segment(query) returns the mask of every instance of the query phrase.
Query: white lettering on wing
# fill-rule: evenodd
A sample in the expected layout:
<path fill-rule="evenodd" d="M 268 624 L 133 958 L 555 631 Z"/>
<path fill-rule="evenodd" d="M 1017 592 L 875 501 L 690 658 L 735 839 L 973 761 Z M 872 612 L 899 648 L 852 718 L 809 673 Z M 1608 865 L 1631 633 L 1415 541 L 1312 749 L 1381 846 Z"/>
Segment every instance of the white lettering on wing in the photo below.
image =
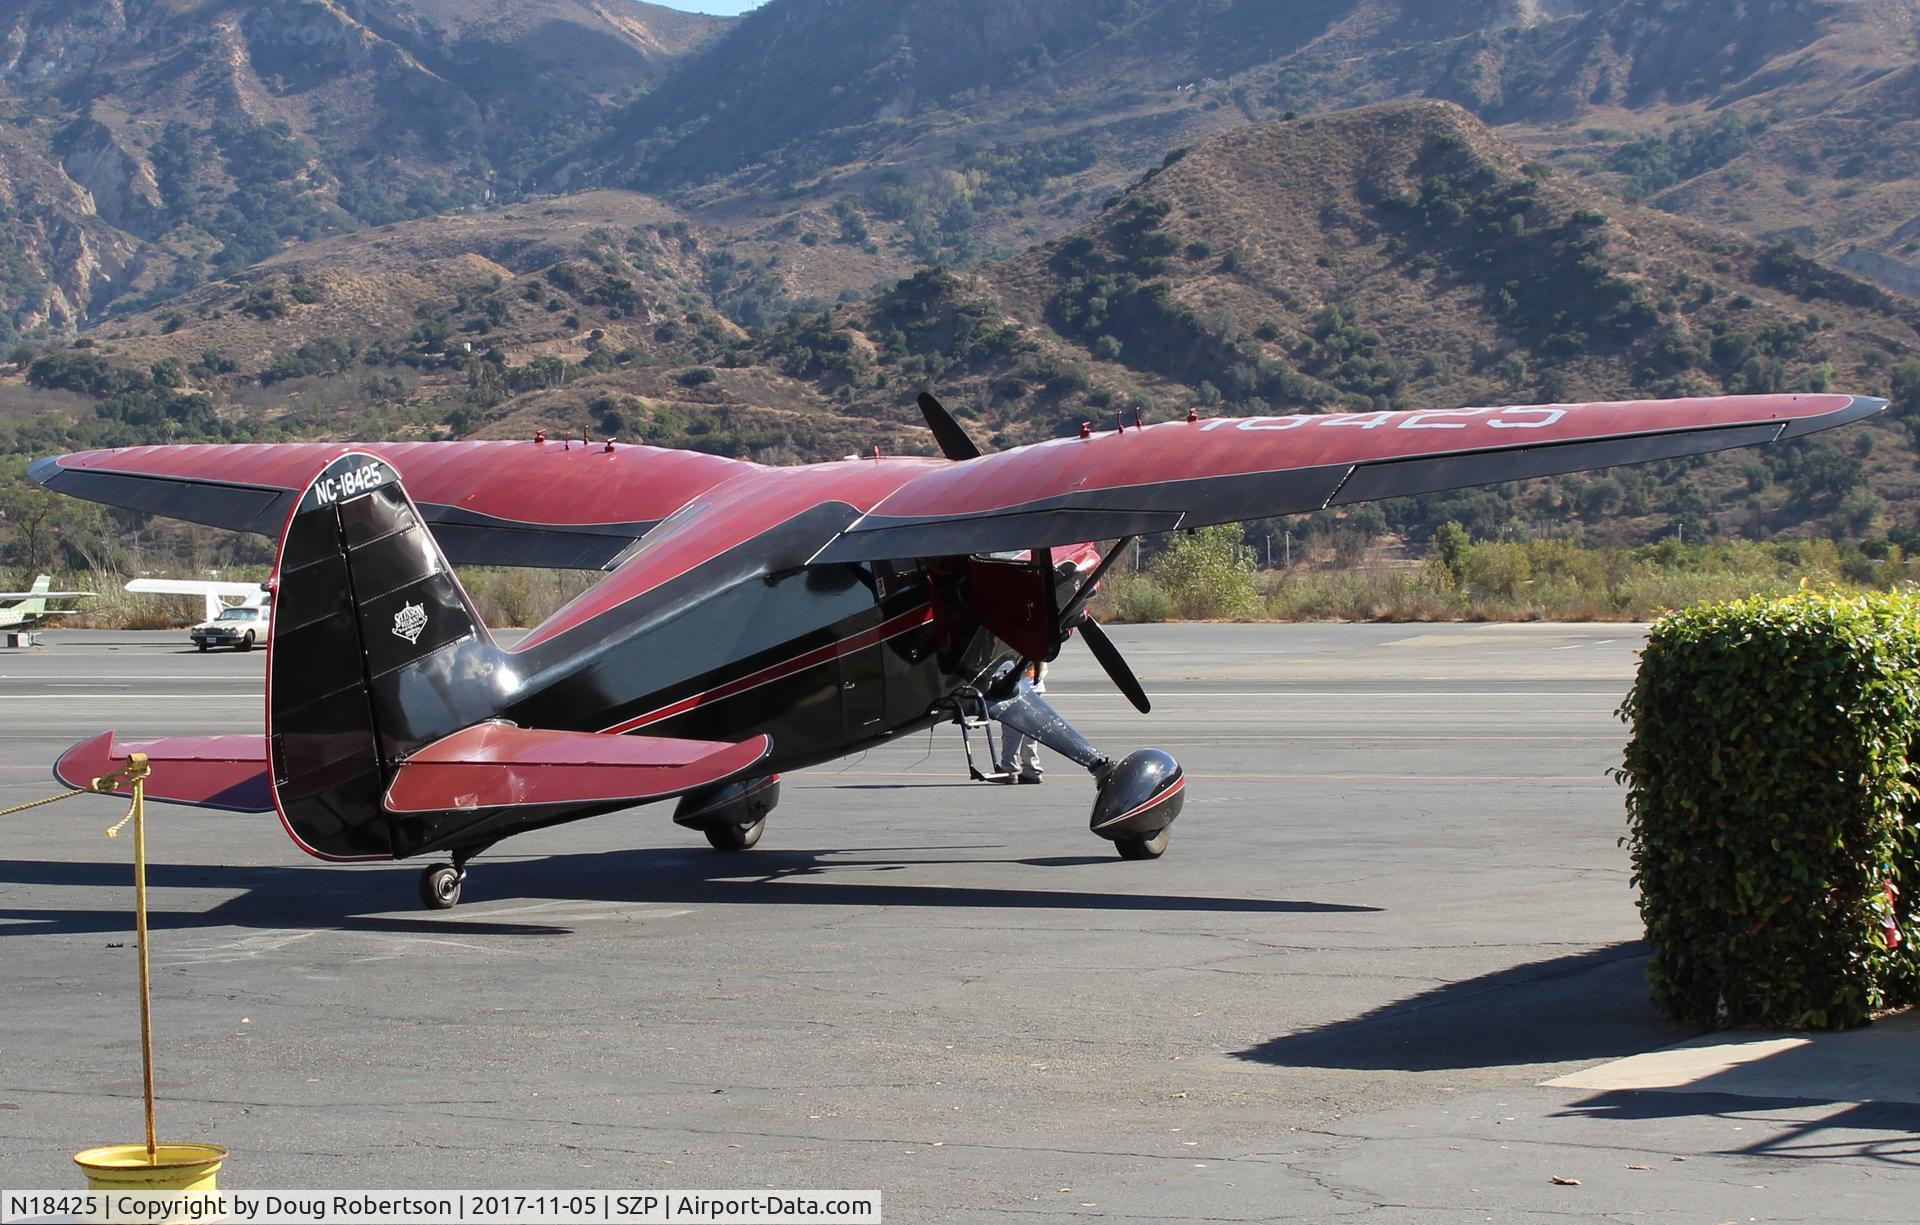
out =
<path fill-rule="evenodd" d="M 1532 408 L 1506 408 L 1499 411 L 1502 415 L 1489 420 L 1488 425 L 1494 428 L 1541 428 L 1554 424 L 1566 415 L 1566 410 L 1558 408 Z M 1528 413 L 1545 414 L 1540 419 L 1534 420 L 1513 419 L 1505 415 L 1517 413 Z"/>
<path fill-rule="evenodd" d="M 1485 408 L 1460 408 L 1444 410 L 1422 410 L 1410 414 L 1396 426 L 1401 429 L 1464 429 L 1468 423 L 1464 420 L 1438 420 L 1442 418 L 1477 418 L 1491 411 Z"/>
<path fill-rule="evenodd" d="M 1551 426 L 1565 417 L 1568 409 L 1551 406 L 1520 406 L 1500 408 L 1474 407 L 1406 412 L 1375 411 L 1362 413 L 1308 414 L 1238 418 L 1224 417 L 1207 419 L 1200 427 L 1203 433 L 1230 426 L 1244 432 L 1273 432 L 1293 430 L 1305 426 L 1362 428 L 1370 430 L 1385 427 L 1408 430 L 1431 429 L 1464 429 L 1475 423 L 1501 429 L 1531 429 Z"/>

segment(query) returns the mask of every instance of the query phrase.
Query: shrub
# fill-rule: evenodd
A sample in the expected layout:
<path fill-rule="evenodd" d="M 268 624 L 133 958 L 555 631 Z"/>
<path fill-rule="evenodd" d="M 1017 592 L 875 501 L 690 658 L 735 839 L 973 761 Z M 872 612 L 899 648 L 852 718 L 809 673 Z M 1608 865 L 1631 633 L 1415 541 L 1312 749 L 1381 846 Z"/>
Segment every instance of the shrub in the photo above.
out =
<path fill-rule="evenodd" d="M 1634 880 L 1653 955 L 1649 971 L 1655 1001 L 1678 1020 L 1700 1024 L 1840 1027 L 1864 1022 L 1877 1009 L 1920 997 L 1920 930 L 1916 930 L 1916 833 L 1906 818 L 1916 792 L 1908 780 L 1910 751 L 1920 730 L 1920 599 L 1908 594 L 1843 597 L 1803 592 L 1783 599 L 1698 605 L 1657 621 L 1620 716 L 1633 727 L 1623 766 Z"/>
<path fill-rule="evenodd" d="M 1172 599 L 1147 575 L 1117 570 L 1103 579 L 1095 604 L 1095 610 L 1102 621 L 1125 623 L 1157 623 L 1172 620 L 1176 613 Z"/>
<path fill-rule="evenodd" d="M 1152 567 L 1153 579 L 1172 601 L 1180 616 L 1196 619 L 1232 619 L 1259 615 L 1263 606 L 1255 582 L 1254 552 L 1243 543 L 1242 529 L 1236 524 L 1219 524 L 1176 535 Z"/>

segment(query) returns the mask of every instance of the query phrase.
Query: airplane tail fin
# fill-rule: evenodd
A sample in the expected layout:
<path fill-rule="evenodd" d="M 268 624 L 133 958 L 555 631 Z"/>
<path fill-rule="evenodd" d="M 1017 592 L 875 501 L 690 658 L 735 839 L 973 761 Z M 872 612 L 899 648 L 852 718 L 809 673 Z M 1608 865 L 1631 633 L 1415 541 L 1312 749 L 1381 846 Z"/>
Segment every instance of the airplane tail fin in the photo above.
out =
<path fill-rule="evenodd" d="M 507 685 L 503 659 L 392 467 L 374 456 L 349 452 L 328 463 L 299 497 L 283 532 L 275 574 L 275 617 L 269 644 L 267 733 L 274 798 L 289 831 L 309 851 L 330 859 L 380 858 L 404 854 L 432 840 L 427 829 L 400 830 L 383 809 L 382 798 L 395 764 L 436 739 L 498 716 Z"/>
<path fill-rule="evenodd" d="M 51 577 L 43 574 L 36 577 L 29 590 L 33 594 L 13 606 L 13 611 L 25 618 L 43 614 L 47 611 L 48 595 L 51 589 Z"/>
<path fill-rule="evenodd" d="M 400 857 L 439 849 L 475 848 L 518 830 L 671 796 L 730 777 L 763 761 L 771 747 L 764 736 L 738 744 L 654 739 L 516 727 L 503 717 L 519 694 L 512 657 L 496 645 L 393 469 L 375 456 L 350 452 L 331 461 L 305 489 L 288 518 L 275 571 L 274 622 L 269 642 L 267 747 L 272 798 L 290 834 L 311 854 L 338 859 Z"/>

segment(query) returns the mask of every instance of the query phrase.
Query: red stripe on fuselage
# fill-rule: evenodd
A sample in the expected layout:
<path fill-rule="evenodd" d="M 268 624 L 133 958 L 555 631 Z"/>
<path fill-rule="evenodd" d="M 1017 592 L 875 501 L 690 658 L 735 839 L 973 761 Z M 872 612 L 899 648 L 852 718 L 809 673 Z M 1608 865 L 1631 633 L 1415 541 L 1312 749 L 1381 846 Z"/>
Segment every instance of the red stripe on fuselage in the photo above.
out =
<path fill-rule="evenodd" d="M 877 644 L 927 624 L 932 620 L 932 607 L 929 603 L 899 615 L 873 628 L 762 669 L 747 676 L 688 697 L 643 715 L 631 718 L 604 729 L 604 734 L 622 734 L 751 690 L 825 663 L 839 656 Z"/>

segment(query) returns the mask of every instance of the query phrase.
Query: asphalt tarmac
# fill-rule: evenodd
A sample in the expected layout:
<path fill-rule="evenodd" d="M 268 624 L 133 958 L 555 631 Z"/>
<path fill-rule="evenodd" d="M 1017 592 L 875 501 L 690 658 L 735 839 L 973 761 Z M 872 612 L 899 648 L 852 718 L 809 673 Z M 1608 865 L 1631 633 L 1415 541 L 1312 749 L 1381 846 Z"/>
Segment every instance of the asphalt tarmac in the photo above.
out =
<path fill-rule="evenodd" d="M 970 785 L 953 728 L 789 779 L 759 850 L 724 857 L 650 807 L 524 837 L 477 861 L 456 911 L 417 910 L 416 866 L 331 867 L 303 857 L 271 819 L 155 807 L 150 825 L 160 1132 L 233 1148 L 223 1185 L 238 1188 L 880 1188 L 890 1223 L 1014 1219 L 1482 1221 L 1911 1221 L 1920 1172 L 1920 1028 L 1903 1020 L 1836 1037 L 1699 1036 L 1664 1024 L 1649 1007 L 1622 834 L 1617 705 L 1631 678 L 1639 626 L 1148 626 L 1114 631 L 1158 705 L 1140 718 L 1071 644 L 1049 686 L 1052 701 L 1109 752 L 1158 744 L 1186 764 L 1190 798 L 1164 860 L 1124 863 L 1086 830 L 1091 784 L 1056 758 L 1042 787 Z M 124 806 L 91 797 L 0 819 L 0 1187 L 77 1187 L 71 1152 L 141 1134 L 128 840 L 101 837 Z M 46 767 L 61 748 L 109 726 L 128 736 L 258 730 L 262 655 L 194 654 L 179 635 L 50 632 L 43 648 L 0 653 L 0 808 L 52 792 Z"/>

